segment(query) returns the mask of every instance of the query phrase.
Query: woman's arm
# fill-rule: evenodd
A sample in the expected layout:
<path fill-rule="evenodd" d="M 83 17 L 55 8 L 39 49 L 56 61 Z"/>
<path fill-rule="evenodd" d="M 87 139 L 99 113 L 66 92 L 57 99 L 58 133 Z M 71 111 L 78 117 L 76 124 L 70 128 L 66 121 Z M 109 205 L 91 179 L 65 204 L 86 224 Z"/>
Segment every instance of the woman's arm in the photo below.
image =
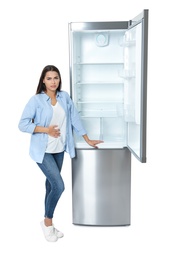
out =
<path fill-rule="evenodd" d="M 59 137 L 60 135 L 60 130 L 57 125 L 52 125 L 48 127 L 36 126 L 34 130 L 34 133 L 45 133 L 55 138 Z"/>
<path fill-rule="evenodd" d="M 103 143 L 103 141 L 99 140 L 90 140 L 86 133 L 86 131 L 83 126 L 81 119 L 77 110 L 76 107 L 75 107 L 73 102 L 69 95 L 66 92 L 66 96 L 68 100 L 68 104 L 70 105 L 70 115 L 71 121 L 73 128 L 76 132 L 79 135 L 83 136 L 84 140 L 91 146 L 95 148 L 99 148 L 97 146 L 97 144 Z"/>

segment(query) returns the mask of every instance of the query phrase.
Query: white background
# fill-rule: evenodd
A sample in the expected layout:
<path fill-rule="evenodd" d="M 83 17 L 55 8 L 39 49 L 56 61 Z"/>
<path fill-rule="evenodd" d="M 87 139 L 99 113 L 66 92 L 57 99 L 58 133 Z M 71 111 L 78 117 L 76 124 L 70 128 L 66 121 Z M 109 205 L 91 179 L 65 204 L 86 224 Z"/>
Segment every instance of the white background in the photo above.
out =
<path fill-rule="evenodd" d="M 0 78 L 1 100 L 0 104 L 1 122 L 1 143 L 0 212 L 0 234 L 1 242 L 0 259 L 7 259 L 74 259 L 79 260 L 92 259 L 116 259 L 120 260 L 131 259 L 135 260 L 166 259 L 173 259 L 172 244 L 173 222 L 173 185 L 172 152 L 169 148 L 172 148 L 172 113 L 173 109 L 171 92 L 172 86 L 172 9 L 168 0 L 158 2 L 155 6 L 151 0 L 129 0 L 119 1 L 109 0 L 105 1 L 93 0 L 84 1 L 80 0 L 51 0 L 47 1 L 43 0 L 37 1 L 7 0 L 0 3 Z M 81 21 L 126 21 L 134 17 L 144 9 L 149 9 L 149 40 L 148 63 L 148 114 L 147 137 L 147 164 L 141 164 L 132 155 L 132 186 L 131 209 L 131 225 L 127 227 L 84 227 L 72 225 L 71 196 L 71 160 L 66 154 L 62 173 L 66 189 L 60 200 L 55 213 L 55 223 L 65 234 L 64 238 L 55 243 L 48 243 L 44 238 L 39 224 L 43 217 L 44 178 L 40 170 L 28 155 L 30 136 L 18 131 L 18 122 L 25 104 L 35 92 L 42 69 L 46 64 L 53 64 L 59 68 L 62 75 L 63 89 L 69 92 L 68 22 Z"/>

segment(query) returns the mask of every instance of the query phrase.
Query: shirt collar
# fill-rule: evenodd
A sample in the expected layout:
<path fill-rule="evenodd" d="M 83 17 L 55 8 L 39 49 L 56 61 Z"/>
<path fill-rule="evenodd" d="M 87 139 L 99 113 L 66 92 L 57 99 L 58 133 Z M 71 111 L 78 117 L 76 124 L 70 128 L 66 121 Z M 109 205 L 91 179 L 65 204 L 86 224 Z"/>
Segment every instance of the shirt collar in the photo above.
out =
<path fill-rule="evenodd" d="M 51 98 L 43 91 L 40 93 L 43 94 L 44 99 L 47 101 Z M 59 91 L 58 90 L 56 97 L 57 99 L 59 95 Z"/>

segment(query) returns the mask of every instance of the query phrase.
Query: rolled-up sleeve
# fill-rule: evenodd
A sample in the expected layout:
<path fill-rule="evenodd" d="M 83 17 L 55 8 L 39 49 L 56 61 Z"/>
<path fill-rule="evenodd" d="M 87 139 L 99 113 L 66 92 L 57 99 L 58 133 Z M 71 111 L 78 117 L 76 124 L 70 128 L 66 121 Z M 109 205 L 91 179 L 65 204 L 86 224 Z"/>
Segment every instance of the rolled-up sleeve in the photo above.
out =
<path fill-rule="evenodd" d="M 86 131 L 84 127 L 83 126 L 79 113 L 76 108 L 72 100 L 71 99 L 70 97 L 69 99 L 70 113 L 71 123 L 74 130 L 77 134 L 81 136 L 86 134 Z"/>
<path fill-rule="evenodd" d="M 36 109 L 35 102 L 34 98 L 32 97 L 28 102 L 25 107 L 22 114 L 20 119 L 19 122 L 18 127 L 20 131 L 25 132 L 32 134 L 33 133 L 36 126 L 33 121 L 34 116 L 35 118 L 35 113 Z"/>

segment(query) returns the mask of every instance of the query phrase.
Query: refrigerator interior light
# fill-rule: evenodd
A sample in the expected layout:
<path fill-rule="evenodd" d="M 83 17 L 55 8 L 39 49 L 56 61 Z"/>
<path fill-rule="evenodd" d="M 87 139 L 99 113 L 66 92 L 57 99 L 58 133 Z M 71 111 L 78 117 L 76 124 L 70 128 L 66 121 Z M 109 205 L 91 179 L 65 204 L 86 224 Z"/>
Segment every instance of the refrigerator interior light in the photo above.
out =
<path fill-rule="evenodd" d="M 95 42 L 96 40 L 96 45 L 100 47 L 102 47 L 107 46 L 109 42 L 109 38 L 107 33 L 98 33 L 97 35 L 96 33 Z"/>

